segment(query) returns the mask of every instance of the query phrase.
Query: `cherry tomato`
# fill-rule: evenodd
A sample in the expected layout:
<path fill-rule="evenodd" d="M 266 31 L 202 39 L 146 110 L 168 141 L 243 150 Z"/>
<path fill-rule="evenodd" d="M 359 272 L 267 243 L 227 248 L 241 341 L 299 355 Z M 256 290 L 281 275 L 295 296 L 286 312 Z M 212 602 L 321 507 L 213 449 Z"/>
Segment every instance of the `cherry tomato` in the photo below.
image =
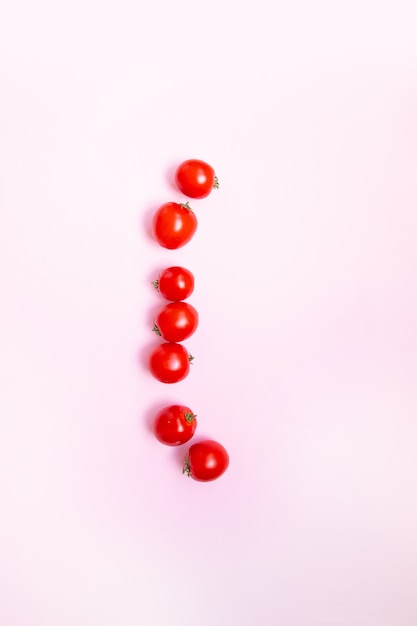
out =
<path fill-rule="evenodd" d="M 168 202 L 158 208 L 153 217 L 152 227 L 154 236 L 157 242 L 162 246 L 169 249 L 176 249 L 182 247 L 191 240 L 197 228 L 197 218 L 188 203 L 182 204 L 172 202 Z"/>
<path fill-rule="evenodd" d="M 195 331 L 198 325 L 198 311 L 191 305 L 184 302 L 171 302 L 162 308 L 155 317 L 155 324 L 152 330 L 169 342 L 180 342 L 191 336 Z"/>
<path fill-rule="evenodd" d="M 185 458 L 183 472 L 197 481 L 210 481 L 215 479 L 222 475 L 228 467 L 229 463 L 229 456 L 225 448 L 218 442 L 211 440 L 206 440 L 193 444 L 190 448 Z"/>
<path fill-rule="evenodd" d="M 162 296 L 168 300 L 175 301 L 181 301 L 186 299 L 193 293 L 194 287 L 194 276 L 188 269 L 178 266 L 174 266 L 161 271 L 157 280 L 152 283 L 156 289 L 160 292 Z"/>
<path fill-rule="evenodd" d="M 150 370 L 154 377 L 160 381 L 166 383 L 173 383 L 181 381 L 188 375 L 191 362 L 193 358 L 187 351 L 182 344 L 169 342 L 158 345 L 152 352 L 149 361 Z"/>
<path fill-rule="evenodd" d="M 183 444 L 190 440 L 194 434 L 197 426 L 196 416 L 191 409 L 183 405 L 172 405 L 163 409 L 156 415 L 154 423 L 154 430 L 156 438 L 162 443 L 168 445 L 175 446 Z"/>
<path fill-rule="evenodd" d="M 213 168 L 208 164 L 203 161 L 195 159 L 191 159 L 180 164 L 175 173 L 175 180 L 178 187 L 182 193 L 191 198 L 203 198 L 209 195 L 213 188 L 218 188 L 219 184 Z"/>

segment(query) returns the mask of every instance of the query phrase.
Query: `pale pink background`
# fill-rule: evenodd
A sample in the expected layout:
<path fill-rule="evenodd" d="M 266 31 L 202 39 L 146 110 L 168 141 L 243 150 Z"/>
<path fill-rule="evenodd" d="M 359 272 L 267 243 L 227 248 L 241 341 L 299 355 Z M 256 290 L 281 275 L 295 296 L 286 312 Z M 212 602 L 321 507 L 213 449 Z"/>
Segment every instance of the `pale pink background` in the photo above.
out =
<path fill-rule="evenodd" d="M 213 626 L 417 626 L 417 280 L 417 48 L 412 2 L 255 2 L 253 6 L 215 1 L 205 5 L 185 0 L 142 5 L 134 1 L 18 2 L 2 4 L 0 31 L 0 626 Z M 176 262 L 193 270 L 197 285 L 191 301 L 200 311 L 200 329 L 186 345 L 196 357 L 189 378 L 175 386 L 153 380 L 143 362 L 155 339 L 151 334 L 152 314 L 162 302 L 150 284 L 160 269 Z M 190 156 L 210 161 L 218 173 L 222 189 L 205 200 L 192 202 L 199 219 L 198 233 L 188 246 L 172 253 L 157 246 L 147 234 L 152 211 L 162 202 L 183 198 L 171 186 L 172 167 Z M 155 409 L 172 402 L 188 403 L 200 418 L 198 434 L 219 439 L 230 450 L 230 469 L 220 481 L 202 485 L 180 475 L 183 452 L 160 445 L 148 429 Z"/>

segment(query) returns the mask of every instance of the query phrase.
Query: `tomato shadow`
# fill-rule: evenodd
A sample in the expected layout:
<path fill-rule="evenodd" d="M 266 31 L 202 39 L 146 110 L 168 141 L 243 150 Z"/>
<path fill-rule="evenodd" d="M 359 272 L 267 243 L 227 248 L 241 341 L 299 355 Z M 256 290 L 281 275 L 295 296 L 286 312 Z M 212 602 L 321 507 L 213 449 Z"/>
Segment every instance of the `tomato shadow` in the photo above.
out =
<path fill-rule="evenodd" d="M 146 283 L 150 288 L 150 292 L 155 294 L 156 298 L 161 302 L 161 306 L 169 302 L 159 292 L 152 283 L 158 280 L 161 272 L 166 269 L 174 265 L 173 259 L 167 253 L 165 261 L 164 256 L 161 256 L 161 262 L 152 270 L 148 272 L 144 279 Z M 164 250 L 162 247 L 162 255 L 164 254 Z"/>
<path fill-rule="evenodd" d="M 145 277 L 146 284 L 149 285 L 152 294 L 153 293 L 158 294 L 158 290 L 154 287 L 153 282 L 159 279 L 159 277 L 160 273 L 163 268 L 163 264 L 157 264 L 159 265 L 147 273 Z"/>
<path fill-rule="evenodd" d="M 155 337 L 153 338 L 161 339 L 156 333 L 152 331 L 155 321 L 155 317 L 158 312 L 164 305 L 164 303 L 160 303 L 148 308 L 145 315 L 145 320 L 144 320 L 146 325 L 149 329 L 150 333 L 150 337 Z"/>
<path fill-rule="evenodd" d="M 140 417 L 140 427 L 146 426 L 145 427 L 147 431 L 153 434 L 154 430 L 153 426 L 155 418 L 159 411 L 169 406 L 175 404 L 179 403 L 169 395 L 165 400 L 161 399 L 154 403 L 144 411 Z"/>
<path fill-rule="evenodd" d="M 154 238 L 153 234 L 152 225 L 153 217 L 156 211 L 163 203 L 163 202 L 159 203 L 153 203 L 144 208 L 141 214 L 142 223 L 141 225 L 146 234 L 151 241 L 158 245 Z"/>
<path fill-rule="evenodd" d="M 159 338 L 150 330 L 151 334 L 155 335 L 153 342 L 151 336 L 149 343 L 139 348 L 137 352 L 136 359 L 137 364 L 142 371 L 146 371 L 149 376 L 153 378 L 149 368 L 149 361 L 152 350 L 160 343 Z"/>
<path fill-rule="evenodd" d="M 180 163 L 180 161 L 178 161 L 178 162 L 170 164 L 167 168 L 165 174 L 165 181 L 171 190 L 176 192 L 178 194 L 180 193 L 175 183 L 175 173 Z"/>

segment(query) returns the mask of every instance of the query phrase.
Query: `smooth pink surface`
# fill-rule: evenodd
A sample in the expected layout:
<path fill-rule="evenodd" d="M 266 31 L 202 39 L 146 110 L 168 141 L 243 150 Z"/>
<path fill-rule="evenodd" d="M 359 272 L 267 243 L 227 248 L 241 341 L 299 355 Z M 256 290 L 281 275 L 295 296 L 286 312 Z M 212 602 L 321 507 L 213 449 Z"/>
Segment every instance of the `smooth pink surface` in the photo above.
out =
<path fill-rule="evenodd" d="M 25 2 L 7 3 L 0 21 L 0 624 L 6 626 L 213 626 L 416 626 L 417 573 L 417 47 L 412 3 L 258 3 L 253 7 L 215 2 L 205 9 L 187 0 L 143 6 L 137 2 Z M 154 381 L 146 366 L 147 355 L 158 340 L 151 332 L 154 312 L 165 302 L 150 285 L 163 267 L 181 264 L 193 271 L 197 282 L 190 302 L 199 310 L 200 327 L 185 345 L 196 358 L 188 379 L 174 386 Z M 191 202 L 200 223 L 193 241 L 178 251 L 163 250 L 148 235 L 153 212 L 163 202 L 184 199 L 172 186 L 174 168 L 186 158 L 202 158 L 214 166 L 221 186 L 206 199 Z M 180 474 L 184 450 L 162 446 L 149 431 L 152 417 L 163 405 L 185 403 L 199 416 L 198 437 L 218 439 L 230 452 L 230 467 L 220 480 L 202 485 Z"/>

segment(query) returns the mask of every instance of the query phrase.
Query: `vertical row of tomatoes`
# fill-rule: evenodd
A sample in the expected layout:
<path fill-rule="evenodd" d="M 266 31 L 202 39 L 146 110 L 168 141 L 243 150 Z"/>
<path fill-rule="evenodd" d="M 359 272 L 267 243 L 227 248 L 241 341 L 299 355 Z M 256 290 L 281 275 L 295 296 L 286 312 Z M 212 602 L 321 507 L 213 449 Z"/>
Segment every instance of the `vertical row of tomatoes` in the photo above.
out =
<path fill-rule="evenodd" d="M 153 285 L 165 299 L 171 301 L 161 308 L 156 315 L 153 330 L 163 341 L 150 353 L 149 368 L 154 377 L 162 383 L 175 383 L 181 381 L 188 375 L 193 358 L 182 343 L 194 333 L 198 326 L 199 319 L 197 310 L 186 301 L 194 291 L 194 277 L 191 271 L 181 266 L 173 266 L 162 270 Z M 154 238 L 163 247 L 172 250 L 180 248 L 191 240 L 197 228 L 197 217 L 188 203 L 167 202 L 157 209 L 153 217 L 152 227 Z M 204 440 L 191 445 L 185 455 L 183 472 L 199 481 L 208 481 L 216 479 L 225 472 L 229 464 L 229 457 L 225 448 L 215 440 Z M 157 439 L 166 445 L 175 446 L 187 443 L 193 436 L 197 427 L 197 417 L 187 405 L 178 404 L 165 407 L 154 417 L 154 432 Z M 181 163 L 175 172 L 175 182 L 180 191 L 189 198 L 200 199 L 208 196 L 212 189 L 220 187 L 212 167 L 203 161 L 193 159 Z"/>

